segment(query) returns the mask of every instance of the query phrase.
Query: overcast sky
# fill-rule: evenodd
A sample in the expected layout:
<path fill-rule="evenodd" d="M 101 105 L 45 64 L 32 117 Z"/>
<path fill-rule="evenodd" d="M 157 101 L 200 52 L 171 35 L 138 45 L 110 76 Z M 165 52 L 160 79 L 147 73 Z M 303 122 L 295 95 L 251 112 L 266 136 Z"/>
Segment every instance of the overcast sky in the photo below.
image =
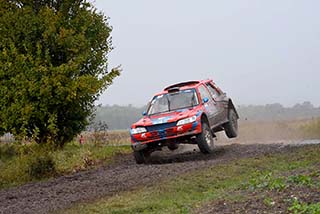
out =
<path fill-rule="evenodd" d="M 94 5 L 106 15 L 110 17 L 110 23 L 113 27 L 112 37 L 115 48 L 110 56 L 110 67 L 122 64 L 123 71 L 121 77 L 117 78 L 112 85 L 101 97 L 98 103 L 142 106 L 151 99 L 154 94 L 170 84 L 182 81 L 198 79 L 214 79 L 218 86 L 234 99 L 237 105 L 254 104 L 280 103 L 286 106 L 291 106 L 299 102 L 309 101 L 320 107 L 320 1 L 314 0 L 267 0 L 263 1 L 243 0 L 233 1 L 203 0 L 199 1 L 183 0 L 161 0 L 156 1 L 148 0 L 122 1 L 118 0 L 95 0 Z"/>

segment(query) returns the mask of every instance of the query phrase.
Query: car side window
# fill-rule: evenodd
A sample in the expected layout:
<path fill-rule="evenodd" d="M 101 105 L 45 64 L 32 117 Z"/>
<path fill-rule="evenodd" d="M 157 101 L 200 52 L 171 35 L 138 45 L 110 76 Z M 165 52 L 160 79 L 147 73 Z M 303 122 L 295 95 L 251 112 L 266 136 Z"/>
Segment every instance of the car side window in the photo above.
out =
<path fill-rule="evenodd" d="M 207 85 L 206 83 L 207 87 L 209 90 L 211 94 L 214 99 L 218 97 L 219 95 L 220 97 L 220 92 L 211 85 L 212 84 L 207 83 Z"/>
<path fill-rule="evenodd" d="M 201 85 L 200 87 L 199 85 L 199 91 L 201 98 L 201 99 L 208 98 L 210 101 L 211 99 L 211 97 L 208 91 L 205 87 L 206 86 Z"/>

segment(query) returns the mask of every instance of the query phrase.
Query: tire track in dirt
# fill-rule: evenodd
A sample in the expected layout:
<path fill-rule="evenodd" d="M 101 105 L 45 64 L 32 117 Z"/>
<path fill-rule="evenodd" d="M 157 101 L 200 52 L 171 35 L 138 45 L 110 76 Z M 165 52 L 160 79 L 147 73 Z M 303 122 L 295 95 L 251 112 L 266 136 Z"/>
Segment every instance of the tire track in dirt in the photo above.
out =
<path fill-rule="evenodd" d="M 144 185 L 152 185 L 158 181 L 196 170 L 209 167 L 219 163 L 227 162 L 235 159 L 252 157 L 264 154 L 275 153 L 283 151 L 288 147 L 283 144 L 256 144 L 248 145 L 233 144 L 229 145 L 217 146 L 214 153 L 210 155 L 203 155 L 199 151 L 189 150 L 180 150 L 180 152 L 172 153 L 165 152 L 153 154 L 148 164 L 142 165 L 136 165 L 131 155 L 127 155 L 120 157 L 111 165 L 56 178 L 46 181 L 34 183 L 30 183 L 25 185 L 0 191 L 0 213 L 47 213 L 67 208 L 76 203 L 95 200 L 102 197 L 111 196 L 117 193 L 138 188 Z"/>

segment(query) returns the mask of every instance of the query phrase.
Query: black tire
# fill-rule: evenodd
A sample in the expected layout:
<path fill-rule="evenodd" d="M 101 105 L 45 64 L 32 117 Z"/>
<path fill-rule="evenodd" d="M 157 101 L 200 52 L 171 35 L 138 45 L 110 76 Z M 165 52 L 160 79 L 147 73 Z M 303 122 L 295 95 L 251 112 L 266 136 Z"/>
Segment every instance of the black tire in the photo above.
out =
<path fill-rule="evenodd" d="M 238 136 L 238 117 L 234 109 L 232 107 L 228 112 L 228 118 L 229 122 L 225 124 L 224 128 L 225 130 L 225 132 L 228 138 L 234 138 Z"/>
<path fill-rule="evenodd" d="M 179 148 L 179 144 L 175 143 L 171 143 L 167 146 L 169 150 L 173 151 Z"/>
<path fill-rule="evenodd" d="M 140 151 L 135 151 L 133 152 L 135 160 L 137 164 L 141 164 L 146 163 L 146 156 L 144 151 L 142 150 Z"/>
<path fill-rule="evenodd" d="M 198 136 L 197 134 L 196 140 L 199 148 L 201 152 L 205 154 L 209 154 L 213 152 L 214 148 L 214 141 L 212 132 L 208 124 L 206 123 L 202 123 L 202 131 Z"/>

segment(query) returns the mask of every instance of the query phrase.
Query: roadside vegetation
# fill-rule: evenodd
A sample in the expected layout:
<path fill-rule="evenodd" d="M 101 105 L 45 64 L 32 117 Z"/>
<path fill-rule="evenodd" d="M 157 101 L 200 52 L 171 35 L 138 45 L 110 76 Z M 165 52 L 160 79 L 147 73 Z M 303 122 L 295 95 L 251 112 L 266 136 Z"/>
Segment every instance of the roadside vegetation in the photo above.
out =
<path fill-rule="evenodd" d="M 116 145 L 114 146 L 123 145 L 131 145 L 130 138 L 129 130 L 112 130 L 114 131 L 98 132 L 84 132 L 83 135 L 85 142 L 96 144 L 103 144 L 108 141 L 108 145 Z"/>
<path fill-rule="evenodd" d="M 237 213 L 248 212 L 256 210 L 264 210 L 270 213 L 274 213 L 280 209 L 284 212 L 293 213 L 319 213 L 320 172 L 320 158 L 319 154 L 320 150 L 320 145 L 315 145 L 296 148 L 288 148 L 286 152 L 258 157 L 241 159 L 213 166 L 207 169 L 181 175 L 173 179 L 163 181 L 153 186 L 147 184 L 139 189 L 118 194 L 114 196 L 99 200 L 93 203 L 81 204 L 65 211 L 65 213 L 170 213 Z"/>
<path fill-rule="evenodd" d="M 132 149 L 127 145 L 122 145 L 114 146 L 115 143 L 110 142 L 106 144 L 98 143 L 85 143 L 82 145 L 75 141 L 68 144 L 62 149 L 52 150 L 44 146 L 33 143 L 24 144 L 18 143 L 11 143 L 0 145 L 0 189 L 3 188 L 19 185 L 32 181 L 36 181 L 71 173 L 92 168 L 99 165 L 111 162 L 115 156 L 130 153 Z"/>

